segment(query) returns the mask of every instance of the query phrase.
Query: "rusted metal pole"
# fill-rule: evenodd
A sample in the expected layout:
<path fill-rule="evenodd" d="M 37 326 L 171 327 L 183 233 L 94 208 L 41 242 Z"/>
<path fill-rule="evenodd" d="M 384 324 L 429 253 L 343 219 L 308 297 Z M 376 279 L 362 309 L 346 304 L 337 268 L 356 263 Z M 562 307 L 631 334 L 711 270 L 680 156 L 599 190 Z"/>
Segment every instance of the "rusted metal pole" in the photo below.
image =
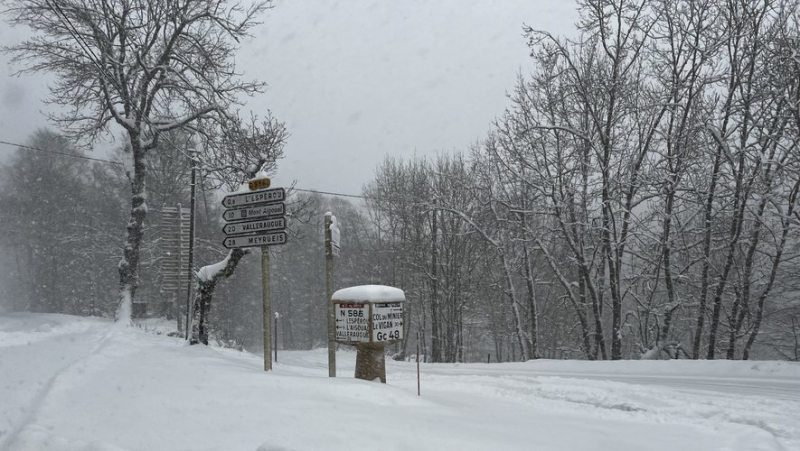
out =
<path fill-rule="evenodd" d="M 187 275 L 188 282 L 186 307 L 185 338 L 188 341 L 191 337 L 191 320 L 193 301 L 193 269 L 195 222 L 196 188 L 197 156 L 197 152 L 193 147 L 189 152 L 191 160 L 191 179 L 190 202 L 189 237 L 189 241 Z M 178 214 L 180 218 L 181 212 L 179 208 Z M 179 247 L 179 252 L 183 251 Z"/>
<path fill-rule="evenodd" d="M 269 246 L 261 246 L 262 282 L 263 318 L 264 361 L 264 370 L 269 372 L 272 368 L 271 351 L 272 321 L 272 313 L 270 293 L 270 267 Z"/>
<path fill-rule="evenodd" d="M 334 306 L 331 300 L 333 293 L 333 261 L 331 224 L 332 220 L 332 213 L 326 212 L 324 219 L 325 254 L 326 280 L 326 297 L 325 301 L 327 314 L 328 336 L 328 361 L 329 377 L 336 377 L 336 355 Z"/>
<path fill-rule="evenodd" d="M 274 350 L 274 362 L 277 363 L 278 361 L 278 322 L 279 316 L 280 316 L 278 312 L 275 312 L 274 317 L 274 334 L 273 338 L 274 344 L 273 342 Z"/>
<path fill-rule="evenodd" d="M 416 352 L 417 386 L 417 392 L 418 396 L 422 396 L 420 394 L 420 334 L 418 330 L 417 335 L 417 347 Z"/>

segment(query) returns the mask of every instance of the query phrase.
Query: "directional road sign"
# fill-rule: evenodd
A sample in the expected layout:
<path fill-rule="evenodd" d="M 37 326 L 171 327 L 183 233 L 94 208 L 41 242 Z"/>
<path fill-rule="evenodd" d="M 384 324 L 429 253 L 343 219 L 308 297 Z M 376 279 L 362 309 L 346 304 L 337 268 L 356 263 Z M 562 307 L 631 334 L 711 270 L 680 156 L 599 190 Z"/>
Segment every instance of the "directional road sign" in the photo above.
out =
<path fill-rule="evenodd" d="M 335 338 L 337 341 L 352 342 L 369 342 L 369 308 L 368 304 L 360 303 L 351 303 L 345 302 L 335 304 Z"/>
<path fill-rule="evenodd" d="M 244 193 L 228 195 L 223 198 L 222 203 L 226 208 L 241 207 L 258 204 L 273 203 L 285 201 L 285 190 L 282 188 L 273 188 L 271 189 L 266 189 Z"/>
<path fill-rule="evenodd" d="M 271 231 L 282 230 L 286 228 L 286 222 L 284 217 L 278 217 L 280 218 L 275 218 L 252 221 L 227 224 L 223 227 L 223 231 L 227 236 L 246 234 L 263 231 Z"/>
<path fill-rule="evenodd" d="M 271 217 L 277 217 L 285 214 L 285 207 L 283 203 L 276 203 L 274 204 L 260 205 L 249 207 L 226 210 L 223 214 L 223 219 L 228 222 L 242 221 L 246 220 L 265 219 Z"/>
<path fill-rule="evenodd" d="M 394 341 L 403 339 L 403 302 L 384 302 L 382 303 L 374 303 L 372 306 L 372 340 L 375 342 Z"/>
<path fill-rule="evenodd" d="M 287 236 L 285 231 L 279 231 L 277 232 L 262 232 L 252 235 L 237 236 L 227 237 L 223 242 L 223 246 L 228 249 L 277 245 L 285 244 L 287 240 Z"/>

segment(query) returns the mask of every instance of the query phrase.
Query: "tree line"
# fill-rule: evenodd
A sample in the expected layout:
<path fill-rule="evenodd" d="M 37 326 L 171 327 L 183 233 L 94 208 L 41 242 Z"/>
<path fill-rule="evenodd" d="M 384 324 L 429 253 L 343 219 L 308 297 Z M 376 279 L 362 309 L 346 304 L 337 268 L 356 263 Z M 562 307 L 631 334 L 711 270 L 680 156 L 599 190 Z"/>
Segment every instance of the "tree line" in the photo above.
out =
<path fill-rule="evenodd" d="M 413 299 L 412 318 L 424 337 L 428 357 L 434 361 L 462 361 L 482 343 L 493 342 L 496 355 L 512 360 L 559 356 L 590 359 L 652 358 L 751 358 L 758 348 L 758 356 L 797 359 L 800 305 L 796 300 L 796 275 L 800 145 L 800 23 L 796 1 L 579 1 L 578 37 L 570 39 L 525 27 L 534 69 L 519 78 L 506 111 L 492 125 L 486 138 L 460 155 L 403 161 L 388 158 L 364 192 L 393 281 Z"/>
<path fill-rule="evenodd" d="M 577 37 L 567 38 L 525 27 L 534 70 L 519 76 L 505 112 L 490 125 L 486 138 L 460 153 L 429 159 L 386 159 L 364 190 L 363 206 L 314 194 L 293 196 L 289 244 L 275 251 L 273 296 L 283 329 L 281 341 L 285 347 L 308 348 L 325 344 L 322 213 L 333 210 L 342 226 L 342 257 L 337 263 L 337 286 L 379 282 L 403 288 L 409 300 L 406 340 L 393 349 L 401 359 L 418 334 L 428 361 L 511 360 L 543 358 L 799 358 L 800 305 L 795 299 L 798 212 L 800 120 L 800 23 L 797 0 L 602 0 L 580 1 Z M 258 93 L 262 84 L 237 82 L 229 56 L 268 3 L 263 1 L 248 9 L 228 2 L 96 2 L 18 2 L 10 11 L 14 21 L 27 24 L 45 36 L 7 49 L 35 70 L 58 73 L 62 82 L 53 86 L 54 99 L 75 109 L 59 119 L 67 136 L 40 131 L 30 143 L 80 156 L 78 135 L 96 137 L 114 123 L 123 128 L 126 168 L 21 151 L 3 177 L 3 238 L 12 251 L 2 257 L 15 268 L 13 303 L 36 309 L 74 313 L 123 311 L 135 299 L 164 299 L 159 290 L 159 206 L 188 203 L 186 178 L 193 163 L 206 175 L 201 184 L 198 267 L 227 258 L 233 269 L 222 274 L 228 283 L 207 285 L 219 301 L 202 301 L 213 339 L 235 346 L 258 347 L 261 321 L 252 311 L 260 300 L 251 275 L 258 265 L 235 266 L 249 253 L 220 251 L 219 205 L 206 193 L 223 186 L 232 188 L 259 171 L 274 171 L 288 133 L 272 116 L 243 118 L 231 110 L 240 94 Z M 119 302 L 108 303 L 108 270 L 119 272 Z M 48 199 L 47 181 L 60 182 L 58 203 Z M 150 42 L 149 54 L 136 46 Z M 94 15 L 107 7 L 115 14 Z"/>

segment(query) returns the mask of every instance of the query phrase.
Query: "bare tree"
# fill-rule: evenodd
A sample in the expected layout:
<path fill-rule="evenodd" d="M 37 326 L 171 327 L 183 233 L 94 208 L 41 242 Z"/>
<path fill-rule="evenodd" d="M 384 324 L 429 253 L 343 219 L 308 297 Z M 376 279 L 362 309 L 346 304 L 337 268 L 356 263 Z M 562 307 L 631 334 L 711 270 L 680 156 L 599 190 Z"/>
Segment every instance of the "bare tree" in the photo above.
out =
<path fill-rule="evenodd" d="M 89 141 L 95 140 L 113 124 L 122 128 L 130 150 L 131 207 L 122 259 L 119 264 L 120 302 L 116 317 L 118 321 L 130 321 L 131 304 L 139 283 L 139 254 L 147 211 L 146 196 L 147 152 L 157 148 L 163 133 L 181 128 L 203 133 L 222 123 L 230 107 L 239 101 L 239 95 L 256 93 L 263 87 L 260 82 L 239 80 L 233 59 L 238 43 L 256 23 L 256 17 L 271 5 L 268 1 L 259 1 L 248 6 L 224 0 L 19 0 L 9 2 L 7 13 L 12 24 L 26 25 L 36 33 L 31 39 L 3 49 L 15 55 L 15 61 L 24 65 L 23 71 L 54 73 L 58 80 L 50 87 L 52 102 L 68 107 L 66 113 L 52 117 L 65 132 Z"/>

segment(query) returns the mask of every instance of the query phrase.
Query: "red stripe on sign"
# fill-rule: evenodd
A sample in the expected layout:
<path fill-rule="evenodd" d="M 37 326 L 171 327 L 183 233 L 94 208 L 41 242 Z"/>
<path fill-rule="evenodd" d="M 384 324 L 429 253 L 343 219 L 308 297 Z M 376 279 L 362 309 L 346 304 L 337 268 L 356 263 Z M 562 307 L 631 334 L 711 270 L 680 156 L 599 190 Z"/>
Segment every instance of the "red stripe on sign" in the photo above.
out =
<path fill-rule="evenodd" d="M 338 304 L 340 308 L 364 308 L 365 306 L 365 304 L 348 304 L 340 303 Z"/>

